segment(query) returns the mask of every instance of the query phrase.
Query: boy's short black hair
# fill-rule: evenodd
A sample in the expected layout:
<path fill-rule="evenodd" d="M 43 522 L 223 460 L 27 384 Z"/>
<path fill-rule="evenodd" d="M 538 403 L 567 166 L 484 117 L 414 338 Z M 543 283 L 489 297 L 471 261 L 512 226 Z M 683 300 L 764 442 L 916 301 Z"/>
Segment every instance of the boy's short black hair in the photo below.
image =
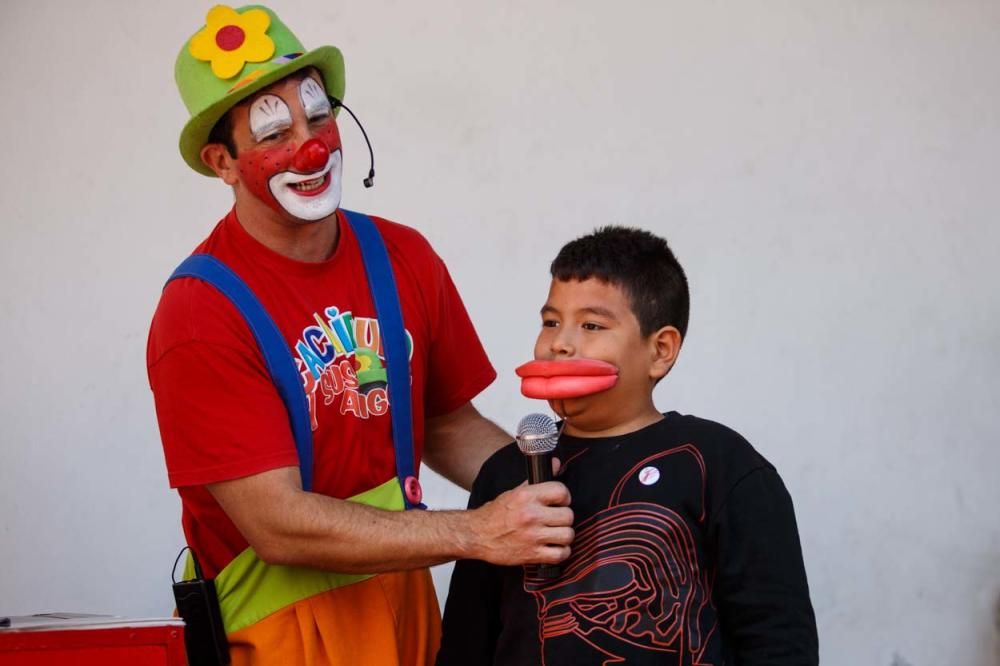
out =
<path fill-rule="evenodd" d="M 673 325 L 685 338 L 688 324 L 690 301 L 688 285 L 684 271 L 665 240 L 647 231 L 635 228 L 611 225 L 599 228 L 592 233 L 569 242 L 560 251 L 550 267 L 552 278 L 562 281 L 596 279 L 618 286 L 624 291 L 639 322 L 641 334 L 645 337 L 664 326 Z"/>

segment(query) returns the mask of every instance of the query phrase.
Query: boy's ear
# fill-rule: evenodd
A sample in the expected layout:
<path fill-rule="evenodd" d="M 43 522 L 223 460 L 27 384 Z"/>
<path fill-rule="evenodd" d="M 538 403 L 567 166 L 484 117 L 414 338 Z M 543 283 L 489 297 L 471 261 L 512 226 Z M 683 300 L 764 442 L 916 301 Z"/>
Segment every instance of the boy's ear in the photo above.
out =
<path fill-rule="evenodd" d="M 650 366 L 650 379 L 659 380 L 669 372 L 676 360 L 682 344 L 682 337 L 678 329 L 673 326 L 664 326 L 653 333 L 650 337 L 652 356 L 652 362 Z"/>

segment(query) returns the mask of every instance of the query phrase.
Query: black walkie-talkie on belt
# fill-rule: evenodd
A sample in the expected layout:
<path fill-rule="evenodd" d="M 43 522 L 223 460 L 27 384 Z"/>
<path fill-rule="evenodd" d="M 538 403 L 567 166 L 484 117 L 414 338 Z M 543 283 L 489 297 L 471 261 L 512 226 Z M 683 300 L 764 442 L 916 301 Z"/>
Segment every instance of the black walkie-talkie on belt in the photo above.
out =
<path fill-rule="evenodd" d="M 185 545 L 175 562 L 175 567 L 185 549 L 190 551 L 195 573 L 194 579 L 177 582 L 173 579 L 173 593 L 178 612 L 185 624 L 185 644 L 189 666 L 223 666 L 230 663 L 229 646 L 222 619 L 217 593 L 213 579 L 205 579 L 194 551 Z"/>

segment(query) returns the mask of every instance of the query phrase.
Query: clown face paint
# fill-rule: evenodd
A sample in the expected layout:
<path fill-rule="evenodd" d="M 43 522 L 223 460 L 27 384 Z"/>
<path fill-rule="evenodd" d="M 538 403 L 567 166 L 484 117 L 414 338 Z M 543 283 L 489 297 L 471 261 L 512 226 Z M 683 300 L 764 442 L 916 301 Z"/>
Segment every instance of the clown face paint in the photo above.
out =
<path fill-rule="evenodd" d="M 302 106 L 308 119 L 313 120 L 321 119 L 332 112 L 331 106 L 325 90 L 315 79 L 307 76 L 302 82 L 299 88 L 299 95 Z"/>
<path fill-rule="evenodd" d="M 263 95 L 253 101 L 249 110 L 249 130 L 258 147 L 242 151 L 238 160 L 241 180 L 254 196 L 276 211 L 287 213 L 300 220 L 313 221 L 323 219 L 334 213 L 340 203 L 342 183 L 342 157 L 339 133 L 323 88 L 314 78 L 306 77 L 297 87 L 298 99 L 290 102 L 301 104 L 302 116 L 297 116 L 283 98 L 273 94 Z M 297 131 L 296 123 L 308 125 L 308 133 Z M 310 135 L 297 147 L 296 140 Z"/>
<path fill-rule="evenodd" d="M 292 126 L 292 117 L 288 106 L 281 98 L 275 95 L 263 95 L 255 100 L 250 108 L 249 127 L 254 140 L 259 143 L 288 129 Z"/>
<path fill-rule="evenodd" d="M 293 166 L 305 163 L 321 164 L 319 169 L 307 174 L 301 174 L 291 170 L 280 172 L 271 177 L 268 183 L 269 190 L 282 208 L 297 218 L 312 221 L 322 219 L 330 215 L 336 210 L 340 203 L 342 179 L 342 154 L 339 148 L 332 153 L 322 141 L 313 139 L 302 146 L 293 159 Z M 323 158 L 322 162 L 316 161 Z"/>

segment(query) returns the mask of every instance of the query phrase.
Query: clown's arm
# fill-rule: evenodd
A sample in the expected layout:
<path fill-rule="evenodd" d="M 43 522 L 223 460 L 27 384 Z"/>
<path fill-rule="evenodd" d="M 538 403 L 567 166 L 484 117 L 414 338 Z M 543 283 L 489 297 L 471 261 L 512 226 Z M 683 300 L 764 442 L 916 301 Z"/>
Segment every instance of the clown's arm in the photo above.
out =
<path fill-rule="evenodd" d="M 470 489 L 483 462 L 501 447 L 511 442 L 513 438 L 491 421 L 482 416 L 471 403 L 467 403 L 448 414 L 427 420 L 424 453 L 424 462 L 433 470 L 466 490 Z"/>
<path fill-rule="evenodd" d="M 569 493 L 564 484 L 553 482 L 515 488 L 473 511 L 387 511 L 302 490 L 298 467 L 282 467 L 246 477 L 206 486 L 261 559 L 270 564 L 311 567 L 344 573 L 377 573 L 424 567 L 459 558 L 481 559 L 501 564 L 556 563 L 568 557 L 573 536 Z"/>

